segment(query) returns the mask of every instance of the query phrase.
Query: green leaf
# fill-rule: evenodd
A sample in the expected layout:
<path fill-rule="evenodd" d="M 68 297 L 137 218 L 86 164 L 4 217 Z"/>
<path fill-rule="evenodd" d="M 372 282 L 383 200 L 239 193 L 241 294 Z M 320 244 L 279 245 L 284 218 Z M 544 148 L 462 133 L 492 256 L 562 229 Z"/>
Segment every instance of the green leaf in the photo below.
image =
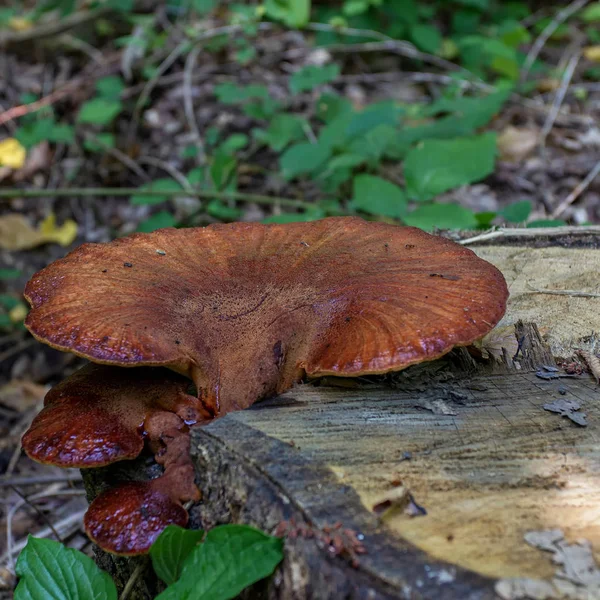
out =
<path fill-rule="evenodd" d="M 532 221 L 527 224 L 527 228 L 539 228 L 554 227 L 558 227 L 563 226 L 567 224 L 565 220 L 542 219 Z"/>
<path fill-rule="evenodd" d="M 269 100 L 269 92 L 266 86 L 256 84 L 247 86 L 240 86 L 230 83 L 224 83 L 216 86 L 215 85 L 214 92 L 220 102 L 227 104 L 238 104 L 254 98 L 265 100 Z"/>
<path fill-rule="evenodd" d="M 594 2 L 589 5 L 581 12 L 579 16 L 587 23 L 596 22 L 600 22 L 600 2 Z"/>
<path fill-rule="evenodd" d="M 507 221 L 513 223 L 521 223 L 527 221 L 532 209 L 532 202 L 528 200 L 524 200 L 506 206 L 499 214 Z"/>
<path fill-rule="evenodd" d="M 13 280 L 18 278 L 22 275 L 21 271 L 17 269 L 5 268 L 0 268 L 0 280 Z"/>
<path fill-rule="evenodd" d="M 243 211 L 236 207 L 228 206 L 218 199 L 213 199 L 208 204 L 205 211 L 211 216 L 222 221 L 235 221 L 240 219 L 243 214 Z"/>
<path fill-rule="evenodd" d="M 0 294 L 0 304 L 5 310 L 9 311 L 11 310 L 21 303 L 19 298 L 15 296 L 8 294 Z"/>
<path fill-rule="evenodd" d="M 435 229 L 470 229 L 476 227 L 478 224 L 477 218 L 471 210 L 455 204 L 445 204 L 433 203 L 417 207 L 414 211 L 403 217 L 404 222 L 408 225 L 418 227 L 427 231 Z"/>
<path fill-rule="evenodd" d="M 288 148 L 280 158 L 280 167 L 284 178 L 289 180 L 300 175 L 310 173 L 325 165 L 331 154 L 331 149 L 323 144 L 298 143 Z"/>
<path fill-rule="evenodd" d="M 171 213 L 167 211 L 159 211 L 145 220 L 139 223 L 136 231 L 145 233 L 149 233 L 161 228 L 173 227 L 177 225 L 177 221 Z"/>
<path fill-rule="evenodd" d="M 81 107 L 78 116 L 79 123 L 86 123 L 98 125 L 106 125 L 112 122 L 122 110 L 122 105 L 120 101 L 110 100 L 102 98 L 95 98 L 84 103 Z"/>
<path fill-rule="evenodd" d="M 427 140 L 409 151 L 404 162 L 404 172 L 408 190 L 410 197 L 420 201 L 425 201 L 451 189 L 480 180 L 493 172 L 496 154 L 496 135 L 492 133 L 485 133 L 479 136 L 470 138 L 459 138 L 452 140 Z"/>
<path fill-rule="evenodd" d="M 351 113 L 353 109 L 350 101 L 344 97 L 331 94 L 324 94 L 319 99 L 316 106 L 316 116 L 326 123 L 329 123 L 341 115 Z"/>
<path fill-rule="evenodd" d="M 204 536 L 204 531 L 200 530 L 188 530 L 175 525 L 169 525 L 162 532 L 152 546 L 150 550 L 150 555 L 154 570 L 160 579 L 168 585 L 173 584 L 180 578 L 185 560 L 194 549 L 202 540 Z"/>
<path fill-rule="evenodd" d="M 58 143 L 71 143 L 74 138 L 74 128 L 66 124 L 57 124 L 53 116 L 38 118 L 31 122 L 25 124 L 17 130 L 15 137 L 22 145 L 28 149 L 38 144 L 43 141 Z"/>
<path fill-rule="evenodd" d="M 289 86 L 292 93 L 297 94 L 303 91 L 307 91 L 312 90 L 319 86 L 334 80 L 340 75 L 340 68 L 338 64 L 333 63 L 320 67 L 310 65 L 305 67 L 294 73 L 290 79 Z"/>
<path fill-rule="evenodd" d="M 15 600 L 117 600 L 117 590 L 110 576 L 98 568 L 92 559 L 77 550 L 67 548 L 58 542 L 29 536 L 27 544 L 19 556 L 16 566 L 16 572 L 20 579 L 14 595 Z"/>
<path fill-rule="evenodd" d="M 229 136 L 219 147 L 219 151 L 223 152 L 227 154 L 232 154 L 241 149 L 245 147 L 248 143 L 249 139 L 247 135 L 240 133 L 236 133 Z"/>
<path fill-rule="evenodd" d="M 83 144 L 85 149 L 91 152 L 105 152 L 107 148 L 114 148 L 116 141 L 115 135 L 111 133 L 99 133 L 99 134 L 90 139 L 86 139 Z"/>
<path fill-rule="evenodd" d="M 8 314 L 2 313 L 0 313 L 0 328 L 5 329 L 9 329 L 13 327 L 14 325 Z"/>
<path fill-rule="evenodd" d="M 244 589 L 253 583 L 271 575 L 283 557 L 282 546 L 282 539 L 269 536 L 254 528 L 242 525 L 227 525 L 214 528 L 208 532 L 205 542 L 196 547 L 190 554 L 184 563 L 181 578 L 158 596 L 156 600 L 228 600 L 234 598 Z"/>
<path fill-rule="evenodd" d="M 266 120 L 271 118 L 277 112 L 282 108 L 282 104 L 274 99 L 268 98 L 268 99 L 259 101 L 251 102 L 243 106 L 243 112 L 250 117 L 259 120 Z"/>
<path fill-rule="evenodd" d="M 153 181 L 138 188 L 138 193 L 129 198 L 132 205 L 152 205 L 159 204 L 168 200 L 172 196 L 153 195 L 145 194 L 143 193 L 148 191 L 157 192 L 167 192 L 178 191 L 182 189 L 179 183 L 169 178 L 161 178 Z"/>
<path fill-rule="evenodd" d="M 300 28 L 307 24 L 310 16 L 311 0 L 266 0 L 264 5 L 267 16 L 274 19 L 282 21 L 289 27 Z"/>
<path fill-rule="evenodd" d="M 441 34 L 437 28 L 431 25 L 423 24 L 418 24 L 411 28 L 410 33 L 412 42 L 422 51 L 435 54 L 441 49 L 443 39 Z"/>
<path fill-rule="evenodd" d="M 107 100 L 119 100 L 121 94 L 125 88 L 125 84 L 119 76 L 113 75 L 99 79 L 96 83 L 96 88 L 100 96 Z"/>
<path fill-rule="evenodd" d="M 333 171 L 342 168 L 353 168 L 365 162 L 365 156 L 360 154 L 345 153 L 337 156 L 331 159 L 328 164 L 327 167 L 328 170 Z"/>
<path fill-rule="evenodd" d="M 374 104 L 353 115 L 348 124 L 346 134 L 350 138 L 364 135 L 382 125 L 386 125 L 392 127 L 398 125 L 399 117 L 403 111 L 391 102 L 384 102 Z"/>
<path fill-rule="evenodd" d="M 202 16 L 209 14 L 211 12 L 218 6 L 219 0 L 192 0 L 192 8 Z"/>
<path fill-rule="evenodd" d="M 234 156 L 233 156 L 220 150 L 215 153 L 210 169 L 210 174 L 211 180 L 215 189 L 220 190 L 226 187 L 235 172 L 237 166 L 237 162 Z"/>
<path fill-rule="evenodd" d="M 406 196 L 403 190 L 394 184 L 379 177 L 366 174 L 362 174 L 355 177 L 353 183 L 353 197 L 352 204 L 353 208 L 375 215 L 380 215 L 395 218 L 399 218 L 406 214 L 407 206 L 407 201 Z"/>
<path fill-rule="evenodd" d="M 281 152 L 291 143 L 305 138 L 304 128 L 307 123 L 305 119 L 294 115 L 284 114 L 274 116 L 267 130 L 254 130 L 254 137 L 267 145 L 276 152 Z"/>

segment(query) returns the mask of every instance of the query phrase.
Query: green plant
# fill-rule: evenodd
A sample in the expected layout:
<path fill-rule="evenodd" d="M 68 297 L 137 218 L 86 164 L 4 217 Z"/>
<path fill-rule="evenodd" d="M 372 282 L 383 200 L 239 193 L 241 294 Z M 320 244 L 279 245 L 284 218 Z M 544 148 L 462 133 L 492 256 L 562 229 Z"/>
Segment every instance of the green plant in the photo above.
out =
<path fill-rule="evenodd" d="M 156 575 L 167 584 L 167 589 L 157 597 L 161 600 L 228 600 L 237 596 L 244 588 L 270 575 L 283 558 L 283 541 L 246 525 L 222 525 L 207 532 L 187 530 L 174 526 L 167 526 L 151 548 L 150 555 Z M 117 600 L 117 590 L 110 576 L 95 565 L 91 558 L 76 550 L 67 548 L 58 542 L 29 536 L 26 546 L 19 556 L 16 567 L 19 582 L 15 591 L 15 600 L 47 600 L 50 596 L 56 600 Z"/>

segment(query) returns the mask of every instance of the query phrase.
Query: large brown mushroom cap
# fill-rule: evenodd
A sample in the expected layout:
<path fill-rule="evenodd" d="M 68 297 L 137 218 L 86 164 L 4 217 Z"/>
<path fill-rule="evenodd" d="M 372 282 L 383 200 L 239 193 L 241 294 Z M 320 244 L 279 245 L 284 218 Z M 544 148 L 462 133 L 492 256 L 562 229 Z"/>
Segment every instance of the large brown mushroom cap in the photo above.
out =
<path fill-rule="evenodd" d="M 205 228 L 160 230 L 150 234 L 138 234 L 106 244 L 86 244 L 37 273 L 27 285 L 26 296 L 33 307 L 25 323 L 35 337 L 57 348 L 70 351 L 101 363 L 126 366 L 162 365 L 194 378 L 203 402 L 215 415 L 248 406 L 258 399 L 285 389 L 305 373 L 311 376 L 383 373 L 439 357 L 457 345 L 467 345 L 489 331 L 504 314 L 508 291 L 501 272 L 466 248 L 414 228 L 367 222 L 357 218 L 331 218 L 309 223 L 213 225 Z"/>
<path fill-rule="evenodd" d="M 186 378 L 166 369 L 149 368 L 132 370 L 90 364 L 81 369 L 50 390 L 44 399 L 45 407 L 36 417 L 22 439 L 22 446 L 29 457 L 39 462 L 64 467 L 101 467 L 117 461 L 136 458 L 144 448 L 144 437 L 159 438 L 161 426 L 170 428 L 172 423 L 162 425 L 171 418 L 181 421 L 174 413 L 178 413 L 188 424 L 200 419 L 198 400 L 186 393 L 191 384 Z"/>

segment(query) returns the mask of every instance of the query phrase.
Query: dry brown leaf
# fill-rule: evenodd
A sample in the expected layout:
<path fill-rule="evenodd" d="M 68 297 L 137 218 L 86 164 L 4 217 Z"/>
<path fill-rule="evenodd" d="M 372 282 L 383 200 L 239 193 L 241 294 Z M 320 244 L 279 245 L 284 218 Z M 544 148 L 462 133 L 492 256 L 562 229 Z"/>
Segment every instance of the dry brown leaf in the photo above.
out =
<path fill-rule="evenodd" d="M 70 245 L 74 240 L 77 234 L 77 224 L 71 220 L 65 221 L 62 226 L 56 227 L 56 216 L 52 212 L 40 225 L 38 229 L 33 228 L 27 219 L 22 214 L 12 213 L 0 216 L 0 248 L 7 250 L 23 250 L 33 248 L 46 243 L 54 242 L 64 246 Z"/>
<path fill-rule="evenodd" d="M 497 139 L 498 147 L 501 157 L 505 160 L 515 162 L 523 160 L 532 154 L 537 146 L 538 134 L 536 130 L 528 128 L 519 128 L 512 126 L 507 126 L 500 134 Z"/>
<path fill-rule="evenodd" d="M 25 148 L 15 138 L 8 138 L 0 141 L 0 166 L 9 167 L 13 169 L 18 169 L 22 167 L 25 161 L 27 152 Z"/>
<path fill-rule="evenodd" d="M 510 357 L 515 356 L 518 350 L 518 342 L 516 338 L 514 325 L 510 325 L 495 328 L 483 338 L 473 344 L 481 351 L 483 358 L 487 359 L 491 357 L 500 363 L 503 359 L 504 355 L 503 349 L 505 349 Z"/>
<path fill-rule="evenodd" d="M 596 380 L 597 383 L 600 384 L 600 358 L 594 354 L 586 351 L 580 350 L 579 352 L 580 356 L 584 359 L 592 374 Z"/>
<path fill-rule="evenodd" d="M 47 386 L 40 385 L 30 381 L 18 380 L 13 380 L 0 387 L 0 403 L 19 412 L 22 412 L 41 403 L 48 390 Z"/>

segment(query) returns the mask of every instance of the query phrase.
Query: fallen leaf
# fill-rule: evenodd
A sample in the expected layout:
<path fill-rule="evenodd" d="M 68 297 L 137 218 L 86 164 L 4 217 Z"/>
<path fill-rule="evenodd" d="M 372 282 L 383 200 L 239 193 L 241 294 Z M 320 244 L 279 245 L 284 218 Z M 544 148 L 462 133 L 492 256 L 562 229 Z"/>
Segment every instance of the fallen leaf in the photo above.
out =
<path fill-rule="evenodd" d="M 8 138 L 0 141 L 0 166 L 11 167 L 9 168 L 17 169 L 21 168 L 25 162 L 26 156 L 26 150 L 15 138 Z"/>
<path fill-rule="evenodd" d="M 18 380 L 13 380 L 0 387 L 0 403 L 7 407 L 17 411 L 22 412 L 41 403 L 48 390 L 48 386 L 39 385 L 30 381 Z"/>
<path fill-rule="evenodd" d="M 9 28 L 16 32 L 20 32 L 30 30 L 33 26 L 32 21 L 26 18 L 22 17 L 12 17 L 8 23 Z"/>
<path fill-rule="evenodd" d="M 512 126 L 507 126 L 497 138 L 497 143 L 500 154 L 503 159 L 508 161 L 515 162 L 521 161 L 531 155 L 534 151 L 537 145 L 538 139 L 538 134 L 536 130 L 525 128 L 519 128 Z"/>
<path fill-rule="evenodd" d="M 588 60 L 595 62 L 600 62 L 600 45 L 587 46 L 589 47 L 584 48 L 583 53 L 584 57 Z"/>
<path fill-rule="evenodd" d="M 39 229 L 35 229 L 23 215 L 15 213 L 0 216 L 0 248 L 7 250 L 23 250 L 33 248 L 52 241 L 66 247 L 73 242 L 77 234 L 77 225 L 73 220 L 68 220 L 60 227 L 56 227 L 56 216 L 51 212 L 40 225 Z"/>

